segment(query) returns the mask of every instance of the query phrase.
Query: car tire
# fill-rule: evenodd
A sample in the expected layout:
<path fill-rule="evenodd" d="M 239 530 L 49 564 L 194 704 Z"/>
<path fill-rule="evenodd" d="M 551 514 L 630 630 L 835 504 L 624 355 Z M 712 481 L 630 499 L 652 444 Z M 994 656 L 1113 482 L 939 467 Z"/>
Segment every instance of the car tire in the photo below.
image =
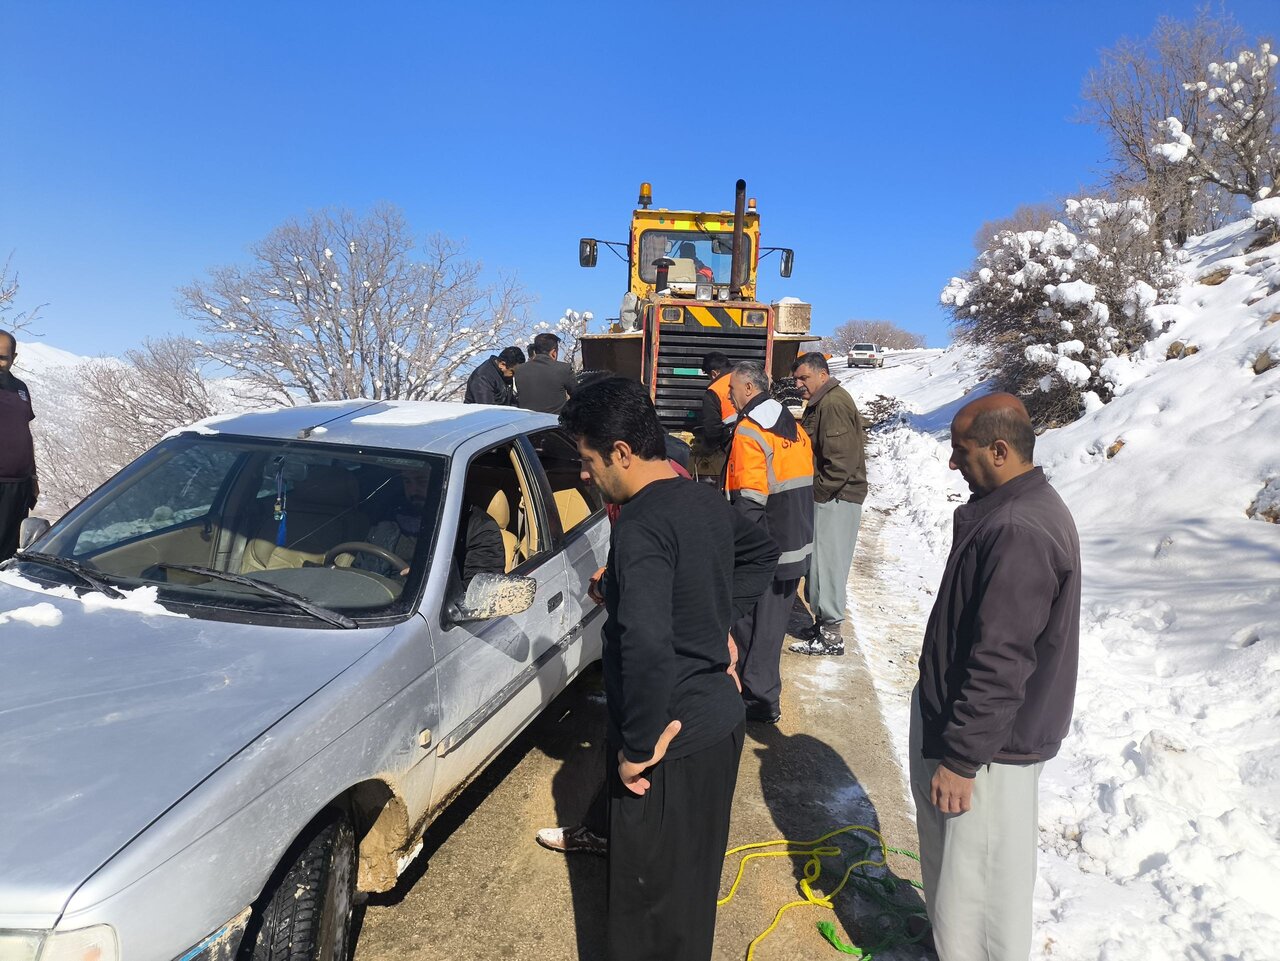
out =
<path fill-rule="evenodd" d="M 246 961 L 347 961 L 350 954 L 351 920 L 355 892 L 356 850 L 354 832 L 349 818 L 337 811 L 313 824 L 291 849 L 256 907 L 239 956 Z"/>

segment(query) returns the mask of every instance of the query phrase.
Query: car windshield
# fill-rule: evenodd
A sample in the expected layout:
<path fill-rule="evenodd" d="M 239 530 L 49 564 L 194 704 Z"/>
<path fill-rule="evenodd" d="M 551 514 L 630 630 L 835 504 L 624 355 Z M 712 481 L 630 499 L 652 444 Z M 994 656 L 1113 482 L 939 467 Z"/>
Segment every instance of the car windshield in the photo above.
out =
<path fill-rule="evenodd" d="M 699 279 L 716 284 L 729 284 L 732 256 L 733 232 L 717 232 L 662 230 L 646 230 L 640 236 L 639 269 L 641 278 L 650 284 L 656 281 L 656 269 L 652 263 L 662 257 L 675 261 L 668 276 L 671 282 L 697 283 Z M 749 261 L 751 254 L 751 238 L 744 235 L 744 252 Z"/>
<path fill-rule="evenodd" d="M 855 344 L 851 350 L 862 352 L 875 352 L 875 346 L 871 344 Z"/>
<path fill-rule="evenodd" d="M 194 616 L 285 616 L 285 623 L 325 621 L 350 626 L 350 618 L 405 613 L 424 576 L 439 519 L 441 494 L 447 461 L 443 457 L 322 445 L 309 441 L 275 441 L 183 433 L 154 447 L 66 515 L 31 548 L 33 556 L 15 560 L 20 574 L 43 583 L 84 587 L 76 568 L 116 589 L 157 586 L 161 603 L 176 605 Z"/>

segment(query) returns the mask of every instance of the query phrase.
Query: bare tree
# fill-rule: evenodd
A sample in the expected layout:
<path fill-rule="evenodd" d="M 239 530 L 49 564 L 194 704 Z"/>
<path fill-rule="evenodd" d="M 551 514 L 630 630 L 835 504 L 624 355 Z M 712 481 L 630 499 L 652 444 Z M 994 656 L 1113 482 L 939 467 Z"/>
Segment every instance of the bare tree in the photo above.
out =
<path fill-rule="evenodd" d="M 1161 237 L 1181 244 L 1188 236 L 1220 225 L 1233 211 L 1232 199 L 1219 190 L 1194 183 L 1152 154 L 1151 145 L 1162 138 L 1158 126 L 1169 117 L 1179 117 L 1193 136 L 1207 128 L 1208 104 L 1204 91 L 1186 86 L 1187 81 L 1203 76 L 1211 63 L 1221 60 L 1242 42 L 1243 31 L 1229 14 L 1205 6 L 1190 23 L 1162 16 L 1151 35 L 1143 41 L 1127 39 L 1101 53 L 1101 64 L 1087 75 L 1082 94 L 1084 104 L 1079 118 L 1098 127 L 1108 136 L 1111 163 L 1107 185 L 1116 197 L 1143 196 L 1156 215 L 1156 229 Z"/>
<path fill-rule="evenodd" d="M 1061 205 L 1042 203 L 1019 205 L 1010 216 L 986 221 L 973 236 L 973 245 L 979 253 L 986 250 L 996 236 L 1005 231 L 1014 232 L 1044 230 L 1060 216 Z"/>
<path fill-rule="evenodd" d="M 20 287 L 18 274 L 12 267 L 12 251 L 0 267 L 0 328 L 15 333 L 28 328 L 37 320 L 42 305 L 38 305 L 28 310 L 14 313 L 14 307 Z"/>
<path fill-rule="evenodd" d="M 831 353 L 846 353 L 855 343 L 873 343 L 885 348 L 896 349 L 908 349 L 926 347 L 926 340 L 923 336 L 906 331 L 891 321 L 879 320 L 850 320 L 836 328 L 830 335 L 822 339 L 821 345 L 824 350 Z"/>
<path fill-rule="evenodd" d="M 202 371 L 205 350 L 195 341 L 179 336 L 145 340 L 143 348 L 126 351 L 123 362 L 105 358 L 89 361 L 77 370 L 81 404 L 98 422 L 98 430 L 120 453 L 126 462 L 149 448 L 171 431 L 219 412 Z"/>
<path fill-rule="evenodd" d="M 528 325 L 524 314 L 532 299 L 512 277 L 485 281 L 481 262 L 466 258 L 462 244 L 439 235 L 428 237 L 420 252 L 399 209 L 382 204 L 362 218 L 346 210 L 323 210 L 304 220 L 289 220 L 252 248 L 252 265 L 221 267 L 180 291 L 183 308 L 215 337 L 207 346 L 209 356 L 236 371 L 266 398 L 278 403 L 356 398 L 449 400 L 461 391 L 465 373 L 487 352 L 509 343 L 521 343 Z"/>
<path fill-rule="evenodd" d="M 122 358 L 97 358 L 67 369 L 43 373 L 40 380 L 40 415 L 33 424 L 45 511 L 68 509 L 170 432 L 202 418 L 245 406 L 243 397 L 220 397 L 217 383 L 206 380 L 201 372 L 205 360 L 201 345 L 185 337 L 166 337 L 144 341 L 144 347 L 127 351 Z"/>

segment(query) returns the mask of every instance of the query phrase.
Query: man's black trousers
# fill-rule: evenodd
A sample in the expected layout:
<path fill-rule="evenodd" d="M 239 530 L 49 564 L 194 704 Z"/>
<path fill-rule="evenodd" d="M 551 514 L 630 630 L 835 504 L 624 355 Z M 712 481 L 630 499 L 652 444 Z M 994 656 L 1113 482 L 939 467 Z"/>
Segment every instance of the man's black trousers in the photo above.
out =
<path fill-rule="evenodd" d="M 610 788 L 608 946 L 608 961 L 709 961 L 712 951 L 720 876 L 728 841 L 730 813 L 745 730 L 741 724 L 722 741 L 689 756 L 661 762 L 645 774 L 652 785 L 642 797 L 631 793 L 622 783 L 613 765 L 607 777 Z"/>
<path fill-rule="evenodd" d="M 0 561 L 12 557 L 18 548 L 21 521 L 28 516 L 32 493 L 32 482 L 28 480 L 10 482 L 0 482 Z"/>
<path fill-rule="evenodd" d="M 779 711 L 781 690 L 780 661 L 784 637 L 800 579 L 784 580 L 775 579 L 760 597 L 752 611 L 734 625 L 731 631 L 739 651 L 738 672 L 743 688 L 743 698 L 746 706 L 775 713 Z"/>

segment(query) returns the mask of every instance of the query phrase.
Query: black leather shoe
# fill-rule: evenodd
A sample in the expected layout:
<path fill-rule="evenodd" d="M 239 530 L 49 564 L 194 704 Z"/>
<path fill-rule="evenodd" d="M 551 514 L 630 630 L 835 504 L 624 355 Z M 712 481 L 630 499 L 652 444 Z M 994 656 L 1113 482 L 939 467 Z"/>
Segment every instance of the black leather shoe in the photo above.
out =
<path fill-rule="evenodd" d="M 765 706 L 758 705 L 746 707 L 746 721 L 770 724 L 776 724 L 780 721 L 781 713 L 779 709 L 772 709 Z"/>

